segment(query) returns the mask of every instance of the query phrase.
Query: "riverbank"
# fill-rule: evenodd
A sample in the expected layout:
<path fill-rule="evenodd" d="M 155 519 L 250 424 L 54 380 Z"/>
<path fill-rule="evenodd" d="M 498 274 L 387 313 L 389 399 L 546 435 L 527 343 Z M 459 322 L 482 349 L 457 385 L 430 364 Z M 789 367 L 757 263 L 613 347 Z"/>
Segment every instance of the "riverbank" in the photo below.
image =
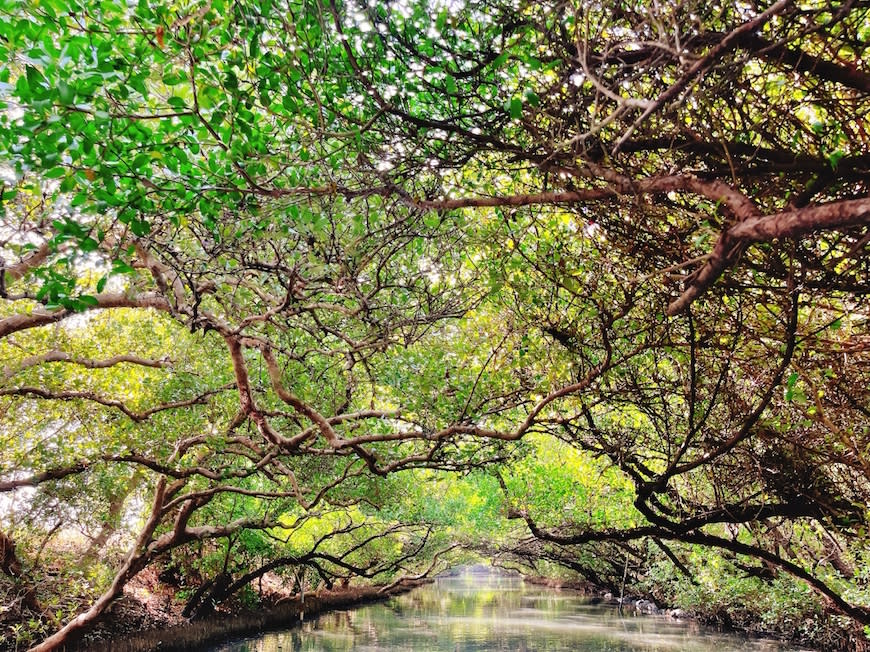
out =
<path fill-rule="evenodd" d="M 676 620 L 694 620 L 686 610 L 679 608 L 660 608 L 656 603 L 649 599 L 626 596 L 622 601 L 609 591 L 582 580 L 567 580 L 542 576 L 523 576 L 524 582 L 534 585 L 550 588 L 571 590 L 579 592 L 589 597 L 590 602 L 608 604 L 617 607 L 622 604 L 623 608 L 644 615 L 663 615 Z"/>
<path fill-rule="evenodd" d="M 69 652 L 146 652 L 152 650 L 183 650 L 187 652 L 206 646 L 270 631 L 289 629 L 303 620 L 307 621 L 325 613 L 351 609 L 408 592 L 433 580 L 407 581 L 394 587 L 359 586 L 305 594 L 304 602 L 297 596 L 270 591 L 268 586 L 260 588 L 260 606 L 255 610 L 243 608 L 239 601 L 228 601 L 219 613 L 192 622 L 182 617 L 184 603 L 178 586 L 159 580 L 157 573 L 145 573 L 136 580 L 121 599 L 116 602 L 85 638 L 66 648 Z M 841 652 L 866 651 L 866 639 L 860 631 L 840 630 L 839 636 L 823 635 L 813 640 L 777 636 L 777 632 L 756 629 L 761 621 L 745 621 L 750 627 L 738 627 L 709 618 L 709 614 L 657 607 L 651 600 L 625 596 L 624 614 L 654 615 L 675 620 L 687 620 L 702 625 L 711 625 L 721 632 L 742 633 L 751 637 L 771 638 L 803 647 Z M 603 589 L 581 580 L 534 576 L 523 576 L 524 583 L 582 595 L 585 603 L 610 605 L 616 610 L 619 600 Z M 0 636 L 0 649 L 6 649 Z"/>
<path fill-rule="evenodd" d="M 271 630 L 288 628 L 300 622 L 331 611 L 351 608 L 386 599 L 410 591 L 432 580 L 406 580 L 394 586 L 372 586 L 350 587 L 337 590 L 305 595 L 303 601 L 298 596 L 284 600 L 269 608 L 231 613 L 220 613 L 192 622 L 184 622 L 168 627 L 139 628 L 143 617 L 140 609 L 129 601 L 120 603 L 89 633 L 88 637 L 75 646 L 67 648 L 69 652 L 149 652 L 153 650 L 182 652 L 233 638 L 247 636 Z"/>
<path fill-rule="evenodd" d="M 661 604 L 651 594 L 627 595 L 621 599 L 606 588 L 600 587 L 583 580 L 521 574 L 525 583 L 553 589 L 575 591 L 584 595 L 592 604 L 605 604 L 617 609 L 622 605 L 623 613 L 627 615 L 657 616 L 671 620 L 692 622 L 718 631 L 743 635 L 752 639 L 771 640 L 812 650 L 823 650 L 827 652 L 870 652 L 870 641 L 859 627 L 850 626 L 834 613 L 828 612 L 817 614 L 815 622 L 807 619 L 803 623 L 804 627 L 778 628 L 762 620 L 757 612 L 743 609 L 742 618 L 733 617 L 728 611 L 728 604 L 711 598 L 709 604 L 692 610 L 669 604 Z"/>

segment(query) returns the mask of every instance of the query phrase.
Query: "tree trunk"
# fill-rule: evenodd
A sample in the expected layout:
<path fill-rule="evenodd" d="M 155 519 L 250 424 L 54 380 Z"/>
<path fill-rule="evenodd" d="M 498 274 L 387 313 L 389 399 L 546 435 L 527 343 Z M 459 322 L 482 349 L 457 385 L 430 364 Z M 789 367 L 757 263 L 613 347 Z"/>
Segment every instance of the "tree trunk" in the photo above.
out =
<path fill-rule="evenodd" d="M 69 622 L 54 634 L 32 648 L 27 652 L 48 652 L 65 646 L 73 636 L 94 622 L 121 593 L 124 587 L 149 561 L 147 555 L 138 555 L 133 552 L 119 570 L 111 585 L 89 609 Z"/>
<path fill-rule="evenodd" d="M 232 593 L 229 589 L 233 583 L 233 578 L 229 573 L 222 572 L 211 581 L 205 585 L 206 589 L 199 593 L 197 602 L 191 608 L 191 603 L 186 606 L 185 611 L 190 613 L 189 619 L 193 620 L 200 619 L 212 613 L 216 605 L 227 599 Z"/>
<path fill-rule="evenodd" d="M 83 557 L 85 563 L 91 562 L 104 547 L 109 538 L 117 531 L 122 509 L 128 497 L 137 489 L 145 478 L 138 468 L 130 478 L 123 491 L 116 496 L 110 504 L 108 514 L 98 534 L 91 542 Z"/>
<path fill-rule="evenodd" d="M 151 561 L 152 553 L 148 551 L 147 546 L 159 522 L 166 493 L 166 480 L 162 476 L 157 484 L 149 518 L 127 557 L 117 572 L 110 586 L 87 611 L 75 617 L 54 634 L 32 648 L 27 652 L 48 652 L 64 647 L 72 638 L 99 618 L 106 609 L 122 592 L 125 585 Z"/>
<path fill-rule="evenodd" d="M 16 555 L 14 542 L 9 536 L 0 531 L 0 569 L 4 573 L 12 577 L 19 577 L 21 573 L 21 565 Z"/>

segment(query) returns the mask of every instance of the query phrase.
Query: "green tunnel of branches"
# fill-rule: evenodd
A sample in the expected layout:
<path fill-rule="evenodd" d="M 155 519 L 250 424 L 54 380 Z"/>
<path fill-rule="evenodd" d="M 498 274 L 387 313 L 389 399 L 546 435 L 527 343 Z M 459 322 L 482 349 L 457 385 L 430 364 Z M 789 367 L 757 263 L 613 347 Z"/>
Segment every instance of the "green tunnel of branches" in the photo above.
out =
<path fill-rule="evenodd" d="M 153 3 L 0 0 L 0 516 L 4 636 L 39 651 L 58 648 L 87 632 L 145 571 L 158 571 L 184 588 L 185 616 L 198 617 L 268 579 L 294 591 L 359 583 L 391 584 L 479 557 L 532 574 L 562 574 L 614 592 L 627 581 L 631 590 L 741 627 L 759 619 L 778 634 L 846 650 L 867 644 L 861 629 L 870 625 L 867 507 L 870 490 L 870 333 L 868 327 L 870 8 L 866 2 L 546 2 L 374 0 L 229 0 Z M 768 611 L 742 616 L 731 606 L 761 604 Z"/>

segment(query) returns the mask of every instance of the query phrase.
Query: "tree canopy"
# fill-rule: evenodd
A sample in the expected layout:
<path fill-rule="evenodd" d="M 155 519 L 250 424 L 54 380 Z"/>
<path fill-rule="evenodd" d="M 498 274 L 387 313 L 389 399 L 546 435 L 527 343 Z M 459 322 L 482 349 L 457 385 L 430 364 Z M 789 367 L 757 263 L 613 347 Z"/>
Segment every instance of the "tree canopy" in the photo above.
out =
<path fill-rule="evenodd" d="M 868 332 L 870 9 L 865 2 L 509 2 L 505 0 L 255 0 L 161 3 L 0 0 L 0 193 L 0 415 L 0 522 L 36 579 L 43 549 L 58 531 L 78 530 L 85 553 L 68 561 L 71 602 L 44 608 L 38 650 L 52 649 L 93 624 L 137 573 L 154 564 L 174 567 L 196 585 L 187 613 L 204 612 L 268 572 L 285 572 L 303 587 L 306 572 L 328 585 L 355 577 L 385 582 L 434 570 L 467 550 L 538 572 L 549 563 L 603 586 L 655 583 L 691 593 L 705 584 L 704 559 L 717 558 L 730 574 L 769 586 L 782 581 L 858 628 L 870 625 L 866 531 L 870 478 L 870 336 Z M 26 602 L 49 599 L 20 576 Z"/>

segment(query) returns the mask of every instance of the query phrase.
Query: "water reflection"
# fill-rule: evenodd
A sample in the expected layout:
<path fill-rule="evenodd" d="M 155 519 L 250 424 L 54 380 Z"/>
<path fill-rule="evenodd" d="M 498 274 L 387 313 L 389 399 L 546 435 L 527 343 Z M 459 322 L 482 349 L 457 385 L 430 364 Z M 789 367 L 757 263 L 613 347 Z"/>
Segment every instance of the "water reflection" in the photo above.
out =
<path fill-rule="evenodd" d="M 790 649 L 773 642 L 751 640 L 709 632 L 689 623 L 672 622 L 662 617 L 632 616 L 620 617 L 614 608 L 601 605 L 591 605 L 575 594 L 527 585 L 517 578 L 501 575 L 482 575 L 468 572 L 456 577 L 446 578 L 385 603 L 328 614 L 294 629 L 221 645 L 214 652 L 377 652 L 391 651 L 450 652 L 569 652 L 663 652 L 668 651 L 721 652 L 750 650 L 754 652 L 786 652 Z"/>

